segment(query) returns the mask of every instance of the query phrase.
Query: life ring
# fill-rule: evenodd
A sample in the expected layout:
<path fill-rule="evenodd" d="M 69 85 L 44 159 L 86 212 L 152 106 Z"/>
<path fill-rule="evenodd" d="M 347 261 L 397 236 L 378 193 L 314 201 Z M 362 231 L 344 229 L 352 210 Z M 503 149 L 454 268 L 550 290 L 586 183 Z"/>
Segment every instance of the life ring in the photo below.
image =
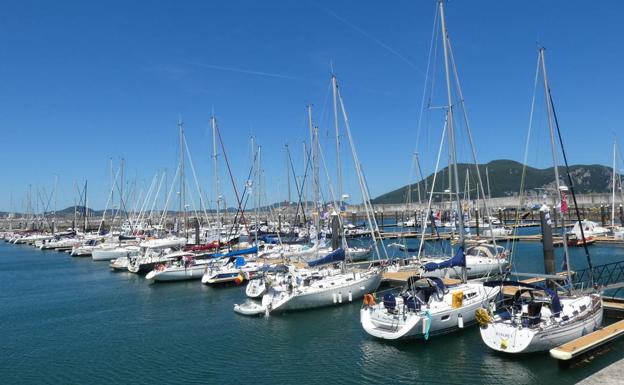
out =
<path fill-rule="evenodd" d="M 374 296 L 371 294 L 367 294 L 364 296 L 363 303 L 366 306 L 372 306 L 376 305 L 376 302 Z"/>

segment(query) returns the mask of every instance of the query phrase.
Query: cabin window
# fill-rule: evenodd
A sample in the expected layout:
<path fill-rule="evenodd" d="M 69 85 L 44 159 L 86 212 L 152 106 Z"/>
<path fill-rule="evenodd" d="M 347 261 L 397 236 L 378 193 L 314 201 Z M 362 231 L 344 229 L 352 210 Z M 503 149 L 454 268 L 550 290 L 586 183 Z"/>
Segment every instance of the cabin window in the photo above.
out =
<path fill-rule="evenodd" d="M 441 321 L 445 321 L 449 319 L 450 315 L 446 315 L 441 317 Z"/>

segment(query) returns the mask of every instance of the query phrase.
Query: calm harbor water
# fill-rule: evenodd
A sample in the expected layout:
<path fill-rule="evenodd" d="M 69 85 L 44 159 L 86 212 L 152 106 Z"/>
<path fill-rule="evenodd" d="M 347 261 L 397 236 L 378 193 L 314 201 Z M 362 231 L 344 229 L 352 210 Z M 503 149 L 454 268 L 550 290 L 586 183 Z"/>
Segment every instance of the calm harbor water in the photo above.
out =
<path fill-rule="evenodd" d="M 130 383 L 139 384 L 164 383 L 219 383 L 234 382 L 311 384 L 324 383 L 352 384 L 391 383 L 498 384 L 511 381 L 515 384 L 542 383 L 571 384 L 619 359 L 624 358 L 624 340 L 612 344 L 605 353 L 572 368 L 562 369 L 546 354 L 511 357 L 490 351 L 482 344 L 477 327 L 429 340 L 392 343 L 378 341 L 368 336 L 359 325 L 359 302 L 338 307 L 257 318 L 242 317 L 232 312 L 232 305 L 245 300 L 243 287 L 211 288 L 194 281 L 168 284 L 148 284 L 144 278 L 130 273 L 113 273 L 106 263 L 97 263 L 88 258 L 73 258 L 67 254 L 0 242 L 0 382 L 7 384 L 73 383 L 78 384 Z M 541 268 L 541 244 L 520 244 L 515 262 L 519 271 L 535 271 Z M 624 258 L 624 247 L 591 246 L 595 265 Z M 577 248 L 572 263 L 582 267 L 584 258 Z"/>

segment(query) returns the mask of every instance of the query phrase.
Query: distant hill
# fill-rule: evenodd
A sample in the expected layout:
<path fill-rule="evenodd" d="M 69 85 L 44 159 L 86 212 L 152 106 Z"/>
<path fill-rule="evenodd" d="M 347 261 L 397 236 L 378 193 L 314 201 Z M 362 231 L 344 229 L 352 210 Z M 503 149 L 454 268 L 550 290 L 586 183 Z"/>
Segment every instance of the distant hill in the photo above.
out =
<path fill-rule="evenodd" d="M 496 160 L 478 166 L 487 195 L 486 166 L 488 170 L 492 198 L 518 195 L 523 167 L 521 163 L 511 160 Z M 609 192 L 611 188 L 612 172 L 611 168 L 601 165 L 574 165 L 570 167 L 572 177 L 574 182 L 575 192 L 580 193 L 604 193 Z M 525 189 L 529 195 L 539 194 L 544 189 L 553 188 L 555 184 L 554 168 L 541 169 L 527 167 L 526 172 Z M 471 191 L 470 195 L 473 200 L 476 196 L 477 178 L 475 164 L 458 164 L 459 188 L 460 193 L 463 193 L 465 186 L 466 170 L 469 170 Z M 396 203 L 405 203 L 409 189 L 409 184 L 400 188 L 381 195 L 373 199 L 373 204 Z M 442 192 L 449 187 L 448 166 L 438 173 L 436 180 L 435 192 Z M 411 185 L 412 189 L 411 202 L 418 201 L 417 182 Z M 430 192 L 434 174 L 430 174 L 425 180 Z M 559 167 L 561 179 L 567 184 L 563 167 Z M 421 180 L 420 185 L 422 198 L 424 199 L 424 188 L 425 182 Z M 441 199 L 434 195 L 435 200 Z"/>

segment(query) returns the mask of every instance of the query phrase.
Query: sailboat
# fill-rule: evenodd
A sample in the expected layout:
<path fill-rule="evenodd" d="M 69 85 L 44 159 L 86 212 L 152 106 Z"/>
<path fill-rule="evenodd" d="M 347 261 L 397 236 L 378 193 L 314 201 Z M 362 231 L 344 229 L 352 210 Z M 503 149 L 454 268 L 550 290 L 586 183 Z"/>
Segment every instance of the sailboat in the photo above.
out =
<path fill-rule="evenodd" d="M 446 107 L 446 118 L 444 132 L 448 131 L 449 156 L 451 165 L 448 169 L 454 178 L 454 197 L 457 210 L 459 246 L 453 258 L 440 262 L 427 262 L 422 265 L 424 276 L 413 276 L 407 279 L 405 287 L 397 294 L 392 292 L 386 293 L 379 304 L 372 295 L 365 297 L 364 305 L 360 311 L 360 321 L 363 328 L 370 335 L 378 338 L 393 340 L 409 338 L 421 338 L 428 339 L 430 335 L 436 335 L 449 333 L 475 323 L 476 317 L 474 312 L 484 304 L 496 297 L 501 289 L 497 287 L 486 287 L 481 283 L 470 283 L 466 280 L 465 229 L 464 216 L 461 212 L 457 166 L 451 83 L 449 68 L 449 42 L 445 22 L 443 1 L 439 0 L 439 13 L 444 54 L 448 103 Z M 429 274 L 438 271 L 457 267 L 462 268 L 461 280 L 440 278 Z"/>
<path fill-rule="evenodd" d="M 346 243 L 344 234 L 341 230 L 341 218 L 338 211 L 346 195 L 339 194 L 340 202 L 334 199 L 334 209 L 330 216 L 332 232 L 332 252 L 319 258 L 308 261 L 308 269 L 294 269 L 276 276 L 281 279 L 270 282 L 264 282 L 266 292 L 262 297 L 261 304 L 249 302 L 234 305 L 234 311 L 244 315 L 291 311 L 338 305 L 356 300 L 377 289 L 381 282 L 383 267 L 356 268 L 346 265 L 345 260 L 352 257 Z M 349 123 L 343 100 L 338 89 L 336 77 L 333 73 L 331 79 L 334 97 L 334 106 L 336 119 L 339 104 L 348 138 L 365 207 L 368 224 L 371 229 L 372 243 L 379 255 L 375 234 L 380 231 L 372 214 L 371 201 L 353 142 Z M 339 192 L 343 191 L 339 159 L 337 159 Z"/>
<path fill-rule="evenodd" d="M 568 283 L 565 294 L 558 293 L 557 291 L 523 283 L 507 281 L 485 283 L 490 287 L 503 286 L 516 288 L 510 305 L 505 305 L 492 313 L 491 308 L 478 310 L 479 321 L 481 325 L 480 332 L 483 342 L 489 347 L 495 350 L 508 353 L 525 353 L 549 350 L 593 331 L 601 325 L 603 314 L 602 300 L 599 293 L 576 294 L 571 286 L 570 264 L 565 232 L 563 232 L 564 257 Z M 560 184 L 555 139 L 555 129 L 559 137 L 571 194 L 574 200 L 578 223 L 580 219 L 572 182 L 556 116 L 547 77 L 544 55 L 544 48 L 539 48 L 538 69 L 542 73 L 547 110 L 557 191 L 561 203 L 558 212 L 562 219 L 567 207 L 565 192 L 569 188 Z M 584 226 L 579 226 L 580 237 L 584 245 L 590 271 L 592 270 L 591 260 L 585 241 Z M 590 280 L 593 287 L 593 275 Z M 545 211 L 550 209 L 546 206 Z"/>
<path fill-rule="evenodd" d="M 315 274 L 297 279 L 297 275 L 291 275 L 289 279 L 271 286 L 262 298 L 262 307 L 268 312 L 295 310 L 300 310 L 346 303 L 361 298 L 367 293 L 376 290 L 381 281 L 380 269 L 360 270 L 353 269 L 347 270 L 334 267 L 333 263 L 344 261 L 345 255 L 344 250 L 338 249 L 331 254 L 319 260 L 308 263 L 310 267 L 322 266 Z"/>

